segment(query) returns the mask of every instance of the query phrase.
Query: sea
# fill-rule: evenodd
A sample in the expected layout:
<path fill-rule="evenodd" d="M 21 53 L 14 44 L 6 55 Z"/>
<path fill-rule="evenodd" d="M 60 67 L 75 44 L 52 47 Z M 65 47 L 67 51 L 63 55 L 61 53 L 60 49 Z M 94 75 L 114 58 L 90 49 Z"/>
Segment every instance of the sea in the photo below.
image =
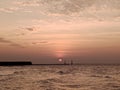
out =
<path fill-rule="evenodd" d="M 0 90 L 120 90 L 120 65 L 31 65 L 29 66 L 0 66 Z"/>

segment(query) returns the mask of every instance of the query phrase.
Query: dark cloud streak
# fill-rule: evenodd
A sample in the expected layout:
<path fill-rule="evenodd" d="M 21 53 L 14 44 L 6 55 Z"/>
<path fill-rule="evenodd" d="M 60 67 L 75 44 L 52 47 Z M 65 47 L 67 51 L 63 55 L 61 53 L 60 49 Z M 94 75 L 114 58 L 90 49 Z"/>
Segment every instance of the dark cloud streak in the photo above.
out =
<path fill-rule="evenodd" d="M 32 44 L 36 45 L 37 44 L 47 44 L 49 42 L 47 41 L 42 41 L 38 42 L 33 42 Z"/>
<path fill-rule="evenodd" d="M 7 40 L 3 38 L 0 37 L 0 43 L 5 43 L 10 45 L 8 46 L 13 46 L 17 47 L 24 48 L 22 45 L 15 43 L 9 40 Z"/>
<path fill-rule="evenodd" d="M 34 31 L 36 29 L 32 28 L 24 28 L 29 31 Z"/>

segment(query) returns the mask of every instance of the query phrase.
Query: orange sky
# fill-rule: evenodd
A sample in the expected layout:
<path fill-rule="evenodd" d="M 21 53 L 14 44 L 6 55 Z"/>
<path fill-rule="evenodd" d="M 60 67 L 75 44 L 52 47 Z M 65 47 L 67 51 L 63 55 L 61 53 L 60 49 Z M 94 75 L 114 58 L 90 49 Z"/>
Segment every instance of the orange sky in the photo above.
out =
<path fill-rule="evenodd" d="M 62 0 L 31 0 L 33 1 L 27 0 L 2 0 L 0 3 L 0 57 L 0 61 L 17 60 L 30 60 L 34 63 L 59 63 L 57 58 L 62 58 L 68 61 L 72 59 L 77 63 L 116 63 L 120 62 L 120 9 L 119 4 L 120 6 L 120 1 L 118 0 Z"/>

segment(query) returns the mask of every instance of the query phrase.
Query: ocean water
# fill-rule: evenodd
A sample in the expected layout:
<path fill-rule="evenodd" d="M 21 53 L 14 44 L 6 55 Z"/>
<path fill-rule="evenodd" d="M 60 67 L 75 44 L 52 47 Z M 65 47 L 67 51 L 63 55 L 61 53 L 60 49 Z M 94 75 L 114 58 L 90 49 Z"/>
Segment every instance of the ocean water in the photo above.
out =
<path fill-rule="evenodd" d="M 61 65 L 50 65 L 46 66 L 34 65 L 32 66 L 16 66 L 6 67 L 0 66 L 0 90 L 120 90 L 120 66 L 118 65 L 65 65 L 67 66 Z"/>

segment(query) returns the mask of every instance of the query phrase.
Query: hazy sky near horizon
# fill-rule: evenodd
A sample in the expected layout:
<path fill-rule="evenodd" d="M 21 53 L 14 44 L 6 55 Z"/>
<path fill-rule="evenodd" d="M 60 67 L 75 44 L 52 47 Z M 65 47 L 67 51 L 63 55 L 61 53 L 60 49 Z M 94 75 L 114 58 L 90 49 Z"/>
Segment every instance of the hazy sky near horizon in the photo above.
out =
<path fill-rule="evenodd" d="M 34 63 L 59 63 L 57 58 L 62 58 L 68 60 L 72 59 L 78 62 L 83 63 L 87 62 L 88 63 L 120 63 L 120 0 L 1 0 L 0 3 L 0 61 L 17 60 L 30 60 Z"/>

